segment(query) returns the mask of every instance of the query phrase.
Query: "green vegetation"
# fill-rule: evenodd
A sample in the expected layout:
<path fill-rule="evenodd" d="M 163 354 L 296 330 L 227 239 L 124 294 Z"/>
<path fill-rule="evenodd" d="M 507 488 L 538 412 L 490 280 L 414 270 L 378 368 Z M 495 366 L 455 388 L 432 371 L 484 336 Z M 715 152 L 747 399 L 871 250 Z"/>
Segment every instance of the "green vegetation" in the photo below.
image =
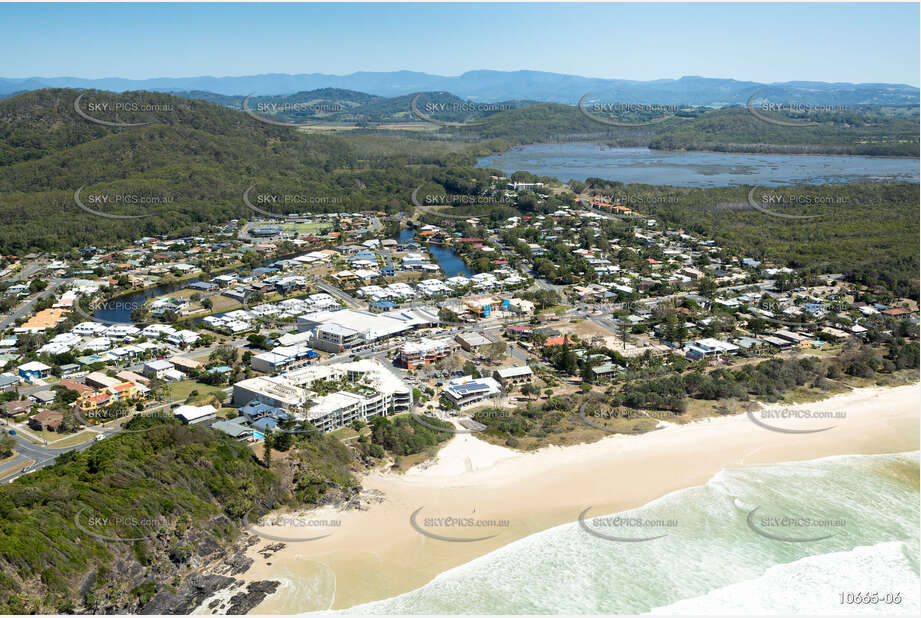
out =
<path fill-rule="evenodd" d="M 586 183 L 574 183 L 591 195 L 601 195 L 644 214 L 655 215 L 669 227 L 678 228 L 713 240 L 725 249 L 723 258 L 748 257 L 805 273 L 845 273 L 846 279 L 883 290 L 897 297 L 918 298 L 918 276 L 919 184 L 910 182 L 756 187 L 751 199 L 759 206 L 782 215 L 816 216 L 807 220 L 773 216 L 753 208 L 747 199 L 752 187 L 687 188 L 629 184 L 589 177 Z M 551 241 L 543 241 L 544 256 L 534 257 L 527 245 L 550 233 L 551 221 L 541 227 L 525 224 L 499 234 L 521 256 L 531 260 L 538 275 L 558 284 L 595 280 L 591 266 L 566 243 L 566 233 Z M 615 254 L 620 266 L 642 273 L 651 272 L 646 258 L 665 259 L 657 247 L 646 247 L 633 236 L 633 227 L 639 220 L 601 222 L 601 234 L 594 236 L 584 228 L 572 238 L 585 250 L 594 245 L 607 252 L 614 243 L 623 248 Z M 575 194 L 564 193 L 537 205 L 518 204 L 524 214 L 547 214 L 560 204 L 574 205 Z"/>
<path fill-rule="evenodd" d="M 144 234 L 197 235 L 213 224 L 252 216 L 241 195 L 252 184 L 256 193 L 309 195 L 318 199 L 308 206 L 294 204 L 277 206 L 282 212 L 379 210 L 390 205 L 395 196 L 425 178 L 405 168 L 398 158 L 388 158 L 386 148 L 378 139 L 364 151 L 359 143 L 322 135 L 305 135 L 293 129 L 272 126 L 220 105 L 154 93 L 102 93 L 90 90 L 84 102 L 101 97 L 115 101 L 121 98 L 152 105 L 173 105 L 174 111 L 157 113 L 155 124 L 129 128 L 108 128 L 83 120 L 72 110 L 77 91 L 62 89 L 31 91 L 0 102 L 0 208 L 0 254 L 131 242 Z M 91 202 L 89 197 L 115 195 L 168 196 L 166 203 L 107 205 Z M 81 201 L 90 208 L 110 214 L 145 217 L 138 219 L 109 219 L 83 211 L 75 204 L 74 192 L 82 186 Z M 152 116 L 126 113 L 118 118 L 122 122 L 149 122 Z M 368 160 L 378 161 L 371 169 Z"/>
<path fill-rule="evenodd" d="M 4 430 L 0 436 L 0 459 L 7 458 L 13 454 L 16 441 L 14 437 L 10 435 Z"/>
<path fill-rule="evenodd" d="M 450 139 L 453 143 L 498 139 L 513 144 L 579 139 L 595 139 L 619 146 L 647 146 L 654 149 L 677 150 L 708 150 L 730 152 L 767 152 L 918 156 L 918 106 L 848 105 L 839 110 L 780 113 L 761 111 L 757 104 L 754 109 L 763 117 L 794 123 L 816 123 L 809 127 L 790 127 L 765 122 L 740 106 L 715 110 L 705 107 L 683 106 L 673 112 L 675 117 L 651 125 L 631 127 L 611 126 L 588 118 L 574 105 L 511 101 L 497 103 L 494 110 L 462 111 L 463 99 L 446 93 L 421 93 L 416 106 L 424 114 L 428 103 L 447 104 L 443 110 L 430 115 L 438 121 L 471 123 L 470 127 L 441 127 L 426 122 L 411 112 L 412 96 L 384 97 L 342 89 L 326 88 L 286 96 L 254 97 L 247 103 L 250 109 L 275 105 L 278 112 L 262 114 L 273 120 L 294 123 L 313 123 L 350 129 L 350 137 L 364 138 L 377 128 L 421 138 L 420 131 L 428 132 L 429 141 Z M 611 113 L 597 112 L 589 101 L 585 108 L 594 118 L 639 124 L 661 120 L 664 112 L 655 109 L 627 108 Z M 242 96 L 226 96 L 192 92 L 178 95 L 219 103 L 242 111 Z M 410 160 L 420 161 L 421 150 L 412 149 L 405 153 Z"/>
<path fill-rule="evenodd" d="M 450 423 L 429 417 L 423 418 L 426 424 L 446 430 L 440 431 L 431 429 L 414 420 L 408 415 L 400 415 L 390 419 L 378 416 L 373 418 L 371 424 L 372 429 L 370 440 L 359 438 L 358 445 L 365 456 L 382 457 L 385 451 L 389 452 L 396 456 L 403 456 L 416 454 L 424 452 L 451 438 L 453 434 L 453 427 Z"/>
<path fill-rule="evenodd" d="M 615 406 L 671 411 L 680 414 L 686 410 L 685 398 L 701 399 L 714 401 L 729 399 L 746 400 L 750 397 L 766 401 L 776 401 L 789 391 L 808 384 L 820 389 L 830 388 L 828 380 L 843 376 L 862 378 L 873 377 L 877 372 L 886 374 L 901 370 L 918 368 L 919 346 L 917 342 L 907 343 L 903 340 L 892 339 L 882 352 L 867 344 L 848 344 L 834 357 L 823 359 L 811 356 L 795 359 L 774 358 L 757 364 L 746 364 L 737 368 L 715 369 L 705 373 L 698 371 L 651 380 L 628 383 L 618 392 L 611 395 L 610 403 Z"/>
<path fill-rule="evenodd" d="M 577 107 L 555 104 L 537 104 L 491 115 L 482 120 L 483 124 L 463 129 L 464 134 L 485 139 L 500 139 L 516 144 L 579 139 L 601 141 L 615 147 L 643 146 L 663 150 L 699 150 L 804 154 L 835 154 L 901 156 L 919 157 L 918 107 L 900 108 L 895 115 L 889 109 L 867 106 L 841 113 L 818 113 L 797 117 L 777 115 L 777 119 L 795 122 L 817 122 L 817 126 L 801 127 L 779 126 L 759 119 L 746 109 L 737 107 L 715 110 L 701 108 L 683 110 L 674 117 L 657 124 L 633 127 L 611 126 L 586 118 Z M 612 116 L 591 112 L 594 117 L 625 122 L 647 122 L 655 117 L 655 113 Z"/>
<path fill-rule="evenodd" d="M 350 473 L 351 456 L 337 440 L 325 435 L 303 435 L 294 443 L 294 488 L 288 492 L 275 471 L 264 468 L 249 447 L 201 426 L 183 426 L 162 419 L 138 418 L 127 424 L 130 429 L 151 428 L 143 433 L 123 434 L 98 443 L 82 453 L 68 452 L 56 464 L 0 488 L 0 613 L 55 613 L 75 611 L 97 612 L 106 607 L 119 607 L 130 613 L 138 611 L 152 595 L 186 576 L 192 568 L 192 553 L 217 550 L 238 538 L 240 517 L 263 501 L 313 505 L 329 487 L 356 485 Z M 87 534 L 84 530 L 107 536 L 138 540 L 132 543 L 109 541 Z"/>
<path fill-rule="evenodd" d="M 915 380 L 919 366 L 919 345 L 917 341 L 909 342 L 901 338 L 885 335 L 871 344 L 847 343 L 836 354 L 825 357 L 810 355 L 797 358 L 774 358 L 757 363 L 746 363 L 733 367 L 708 370 L 696 367 L 685 372 L 651 379 L 632 379 L 607 388 L 604 392 L 593 390 L 582 395 L 559 396 L 549 392 L 543 401 L 528 402 L 525 406 L 513 409 L 483 408 L 472 417 L 487 426 L 484 435 L 512 447 L 534 448 L 550 441 L 561 443 L 600 438 L 605 433 L 584 422 L 579 416 L 580 410 L 595 423 L 623 432 L 642 432 L 654 429 L 659 419 L 684 420 L 692 400 L 711 402 L 710 414 L 729 413 L 732 402 L 755 400 L 777 403 L 802 388 L 825 396 L 842 387 L 842 381 L 860 385 L 866 379 L 882 380 L 906 370 L 914 371 Z M 647 411 L 659 411 L 665 414 L 648 415 Z"/>
<path fill-rule="evenodd" d="M 816 122 L 818 126 L 802 127 L 781 126 L 760 120 L 746 109 L 728 109 L 705 113 L 688 122 L 673 122 L 650 141 L 649 148 L 665 150 L 708 150 L 726 152 L 755 152 L 801 154 L 836 154 L 882 156 L 919 156 L 917 106 L 911 109 L 910 115 L 901 117 L 885 114 L 879 108 L 864 106 L 859 109 L 836 112 L 811 113 L 794 116 L 760 112 L 762 116 L 786 122 Z"/>
<path fill-rule="evenodd" d="M 267 125 L 225 105 L 155 93 L 108 93 L 89 91 L 84 101 L 121 99 L 173 108 L 153 114 L 124 112 L 119 122 L 155 122 L 141 127 L 111 128 L 88 122 L 72 110 L 78 92 L 61 88 L 27 92 L 0 102 L 0 211 L 0 253 L 17 253 L 129 242 L 147 234 L 195 235 L 206 231 L 209 225 L 252 216 L 241 196 L 250 185 L 259 193 L 310 195 L 317 198 L 308 208 L 294 204 L 276 206 L 280 212 L 319 211 L 406 210 L 410 190 L 432 179 L 440 185 L 438 192 L 459 192 L 465 179 L 482 177 L 484 169 L 469 176 L 476 156 L 508 148 L 511 144 L 564 139 L 595 139 L 611 144 L 669 148 L 918 155 L 918 117 L 893 116 L 871 108 L 855 111 L 845 124 L 838 119 L 810 128 L 784 128 L 762 122 L 744 110 L 688 111 L 685 118 L 641 128 L 610 127 L 585 118 L 576 107 L 544 104 L 527 105 L 483 116 L 483 124 L 464 128 L 441 128 L 426 134 L 369 133 L 332 135 L 306 134 L 290 128 Z M 117 195 L 168 197 L 169 202 L 112 206 L 90 201 L 92 197 Z M 74 192 L 82 187 L 82 203 L 111 215 L 144 216 L 138 219 L 109 219 L 85 212 L 75 204 Z M 409 99 L 393 101 L 394 110 L 408 110 Z M 491 204 L 479 208 L 485 213 L 510 210 Z"/>
<path fill-rule="evenodd" d="M 845 273 L 848 279 L 875 287 L 880 286 L 898 296 L 918 298 L 918 255 L 917 251 L 919 184 L 907 183 L 887 183 L 757 188 L 753 196 L 756 203 L 775 212 L 790 215 L 818 215 L 813 219 L 788 219 L 769 215 L 754 209 L 748 203 L 749 187 L 732 187 L 697 190 L 666 189 L 660 188 L 652 193 L 669 193 L 671 200 L 650 199 L 649 205 L 638 208 L 661 217 L 668 224 L 713 238 L 718 244 L 751 257 L 800 270 L 822 273 Z M 767 204 L 766 198 L 787 198 L 787 204 Z M 652 187 L 635 187 L 631 185 L 618 188 L 628 193 L 638 188 L 649 192 Z M 794 204 L 794 195 L 810 199 L 811 204 Z"/>

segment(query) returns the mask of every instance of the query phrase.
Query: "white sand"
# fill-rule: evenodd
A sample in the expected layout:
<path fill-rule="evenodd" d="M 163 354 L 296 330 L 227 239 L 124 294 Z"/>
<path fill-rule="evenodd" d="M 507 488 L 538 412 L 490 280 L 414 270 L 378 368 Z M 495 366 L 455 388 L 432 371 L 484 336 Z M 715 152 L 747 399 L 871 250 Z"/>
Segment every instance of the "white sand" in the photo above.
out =
<path fill-rule="evenodd" d="M 789 410 L 845 412 L 846 418 L 763 420 L 777 427 L 799 429 L 834 428 L 827 431 L 799 434 L 782 433 L 762 428 L 744 414 L 667 427 L 644 435 L 613 435 L 595 443 L 566 447 L 549 447 L 527 454 L 483 442 L 468 434 L 457 435 L 443 448 L 434 464 L 414 467 L 403 475 L 375 472 L 362 479 L 363 487 L 382 491 L 387 499 L 366 511 L 339 512 L 342 523 L 335 533 L 319 541 L 290 544 L 271 558 L 272 566 L 254 551 L 270 542 L 262 542 L 249 552 L 256 562 L 244 577 L 248 579 L 271 579 L 274 573 L 303 573 L 303 587 L 287 586 L 254 609 L 254 613 L 341 608 L 401 594 L 425 584 L 439 573 L 469 561 L 517 539 L 575 519 L 583 509 L 591 506 L 593 516 L 634 508 L 676 490 L 701 484 L 725 467 L 812 459 L 831 455 L 900 452 L 918 449 L 920 389 L 918 384 L 900 387 L 860 389 L 816 403 L 782 407 Z M 454 543 L 428 539 L 410 525 L 409 516 L 421 507 L 423 516 L 454 516 L 509 520 L 510 527 L 487 530 L 495 537 L 480 542 Z M 302 594 L 309 588 L 321 565 L 323 573 L 333 572 L 336 581 L 326 594 Z M 303 530 L 274 527 L 264 529 L 271 534 L 303 534 Z M 438 533 L 460 537 L 471 531 L 448 528 Z"/>

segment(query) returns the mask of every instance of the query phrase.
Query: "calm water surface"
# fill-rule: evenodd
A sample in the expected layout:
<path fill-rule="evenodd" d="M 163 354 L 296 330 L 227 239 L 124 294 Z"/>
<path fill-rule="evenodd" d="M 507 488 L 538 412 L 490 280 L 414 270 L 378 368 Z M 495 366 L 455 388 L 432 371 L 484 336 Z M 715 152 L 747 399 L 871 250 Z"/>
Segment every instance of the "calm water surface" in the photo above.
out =
<path fill-rule="evenodd" d="M 477 163 L 478 167 L 498 168 L 504 172 L 527 171 L 540 176 L 551 176 L 563 181 L 593 177 L 629 183 L 698 187 L 741 185 L 771 186 L 797 184 L 817 184 L 868 181 L 919 181 L 919 159 L 813 155 L 750 154 L 695 152 L 663 152 L 640 148 L 607 148 L 591 143 L 564 143 L 560 144 L 534 144 L 514 148 L 504 153 L 483 158 Z"/>

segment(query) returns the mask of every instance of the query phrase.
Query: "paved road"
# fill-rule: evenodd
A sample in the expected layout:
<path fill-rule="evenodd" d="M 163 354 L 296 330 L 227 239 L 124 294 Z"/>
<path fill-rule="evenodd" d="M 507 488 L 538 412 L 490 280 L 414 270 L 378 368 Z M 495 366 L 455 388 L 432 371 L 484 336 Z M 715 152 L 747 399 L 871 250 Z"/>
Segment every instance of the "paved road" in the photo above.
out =
<path fill-rule="evenodd" d="M 0 472 L 10 468 L 27 459 L 34 460 L 29 469 L 38 470 L 54 463 L 57 456 L 70 451 L 82 451 L 94 444 L 93 440 L 74 446 L 55 448 L 38 445 L 16 434 L 17 443 L 15 449 L 18 454 L 17 458 L 4 466 L 0 467 Z M 21 471 L 0 482 L 8 483 L 24 475 L 25 471 Z M 117 430 L 99 432 L 108 437 L 115 434 Z"/>
<path fill-rule="evenodd" d="M 53 293 L 64 281 L 60 279 L 50 281 L 46 289 L 14 311 L 8 316 L 0 321 L 0 334 L 4 331 L 18 319 L 32 312 L 35 305 L 39 300 L 44 298 Z"/>
<path fill-rule="evenodd" d="M 565 294 L 563 293 L 567 287 L 549 283 L 547 280 L 540 278 L 531 265 L 521 265 L 534 280 L 537 286 L 544 290 L 554 291 L 561 294 L 561 304 L 566 304 Z"/>
<path fill-rule="evenodd" d="M 40 258 L 29 263 L 25 266 L 21 268 L 19 272 L 10 280 L 14 281 L 18 281 L 29 278 L 33 274 L 41 269 L 44 265 L 43 261 Z"/>
<path fill-rule="evenodd" d="M 318 289 L 342 300 L 352 307 L 358 309 L 362 308 L 363 304 L 361 303 L 352 296 L 342 290 L 319 279 L 315 279 L 314 282 Z"/>
<path fill-rule="evenodd" d="M 0 467 L 0 473 L 27 459 L 31 459 L 35 462 L 29 466 L 29 470 L 37 470 L 53 464 L 55 460 L 59 455 L 72 451 L 82 452 L 97 442 L 95 439 L 73 446 L 59 447 L 48 447 L 37 444 L 23 437 L 21 433 L 17 432 L 15 450 L 18 454 L 17 458 Z M 103 425 L 97 426 L 87 426 L 87 430 L 104 436 L 108 438 L 121 432 L 121 427 L 107 427 Z M 145 409 L 145 414 L 168 407 L 172 404 L 171 400 Z M 26 471 L 21 471 L 0 482 L 9 483 L 23 475 Z M 5 421 L 0 421 L 0 430 L 5 431 L 10 427 Z M 230 388 L 224 390 L 229 393 Z"/>

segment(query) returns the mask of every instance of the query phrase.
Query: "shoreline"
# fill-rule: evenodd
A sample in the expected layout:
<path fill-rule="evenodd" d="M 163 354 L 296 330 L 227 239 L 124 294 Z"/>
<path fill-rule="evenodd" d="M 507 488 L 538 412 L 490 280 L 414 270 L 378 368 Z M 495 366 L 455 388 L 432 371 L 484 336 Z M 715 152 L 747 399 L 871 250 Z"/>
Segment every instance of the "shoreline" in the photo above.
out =
<path fill-rule="evenodd" d="M 604 149 L 643 149 L 656 153 L 701 153 L 724 154 L 757 155 L 809 156 L 848 157 L 859 157 L 875 159 L 903 159 L 916 160 L 921 159 L 921 155 L 897 155 L 849 154 L 820 152 L 812 153 L 795 153 L 775 151 L 766 152 L 762 151 L 732 150 L 686 149 L 657 149 L 647 146 L 610 146 L 601 139 L 597 140 L 579 140 L 557 140 L 532 142 L 514 145 L 500 151 L 493 152 L 492 154 L 475 157 L 479 159 L 504 154 L 517 148 L 546 144 L 572 144 L 583 143 L 602 147 Z M 803 146 L 810 146 L 810 144 L 799 144 Z"/>
<path fill-rule="evenodd" d="M 918 450 L 920 383 L 900 386 L 857 389 L 818 402 L 781 406 L 785 410 L 844 412 L 846 416 L 832 419 L 769 420 L 778 427 L 816 430 L 834 425 L 830 430 L 796 434 L 767 430 L 743 414 L 676 425 L 638 436 L 613 435 L 596 442 L 565 447 L 549 446 L 527 454 L 484 442 L 466 433 L 453 437 L 434 459 L 401 474 L 371 472 L 361 480 L 365 490 L 382 493 L 384 500 L 363 510 L 337 511 L 329 507 L 300 514 L 302 520 L 335 519 L 338 525 L 323 530 L 299 524 L 264 528 L 265 533 L 297 539 L 327 533 L 326 537 L 308 542 L 289 542 L 268 560 L 258 553 L 273 542 L 262 538 L 247 553 L 255 562 L 242 578 L 248 581 L 281 580 L 279 591 L 251 610 L 255 613 L 294 613 L 345 608 L 402 594 L 430 582 L 435 576 L 524 537 L 563 524 L 574 522 L 587 507 L 592 517 L 633 509 L 675 491 L 701 485 L 724 468 L 816 459 L 836 455 L 893 453 Z M 483 527 L 428 527 L 431 518 L 472 518 L 480 521 Z M 449 542 L 425 536 L 419 529 L 453 539 L 486 537 L 474 542 Z"/>

